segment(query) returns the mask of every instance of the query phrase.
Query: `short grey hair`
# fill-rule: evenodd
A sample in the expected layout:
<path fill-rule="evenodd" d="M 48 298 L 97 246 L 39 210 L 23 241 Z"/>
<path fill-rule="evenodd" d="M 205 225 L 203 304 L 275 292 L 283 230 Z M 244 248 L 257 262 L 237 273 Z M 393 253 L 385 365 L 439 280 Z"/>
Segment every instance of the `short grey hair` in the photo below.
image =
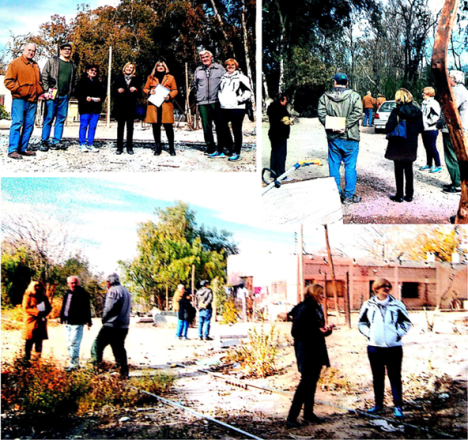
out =
<path fill-rule="evenodd" d="M 457 84 L 465 84 L 465 73 L 461 71 L 455 70 L 451 70 L 449 73 L 449 77 L 453 79 Z"/>
<path fill-rule="evenodd" d="M 72 276 L 67 277 L 67 283 L 69 283 L 73 281 L 75 278 L 79 283 L 79 278 L 76 276 L 72 275 Z"/>
<path fill-rule="evenodd" d="M 106 280 L 111 286 L 116 285 L 120 285 L 120 281 L 119 276 L 115 273 L 111 273 L 113 274 L 108 275 Z"/>
<path fill-rule="evenodd" d="M 37 49 L 37 47 L 36 43 L 30 42 L 29 42 L 25 44 L 24 43 L 23 50 L 27 48 L 26 47 L 30 45 L 33 46 L 34 46 L 35 49 Z"/>
<path fill-rule="evenodd" d="M 199 52 L 199 56 L 206 54 L 209 54 L 212 58 L 213 56 L 212 52 L 211 52 L 207 50 L 203 50 Z"/>

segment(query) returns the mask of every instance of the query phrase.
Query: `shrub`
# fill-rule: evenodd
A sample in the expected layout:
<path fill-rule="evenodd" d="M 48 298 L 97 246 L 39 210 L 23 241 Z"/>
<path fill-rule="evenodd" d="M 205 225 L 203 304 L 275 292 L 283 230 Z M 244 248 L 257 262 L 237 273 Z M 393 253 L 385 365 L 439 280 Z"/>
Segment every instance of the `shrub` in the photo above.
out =
<path fill-rule="evenodd" d="M 227 356 L 228 361 L 239 362 L 243 371 L 247 377 L 258 377 L 263 378 L 272 375 L 276 372 L 276 360 L 278 355 L 279 343 L 279 334 L 273 325 L 268 333 L 266 332 L 263 324 L 258 332 L 256 328 L 248 331 L 249 341 L 241 345 L 230 350 Z"/>
<path fill-rule="evenodd" d="M 21 305 L 12 308 L 7 310 L 2 310 L 1 327 L 2 331 L 7 330 L 22 330 L 23 320 L 23 310 Z"/>
<path fill-rule="evenodd" d="M 23 411 L 32 416 L 39 414 L 66 416 L 75 413 L 82 413 L 102 409 L 106 407 L 130 407 L 150 401 L 155 401 L 152 397 L 138 391 L 141 389 L 154 394 L 159 394 L 167 392 L 175 380 L 174 376 L 162 373 L 150 376 L 122 381 L 118 375 L 104 374 L 97 374 L 92 370 L 83 369 L 68 373 L 57 367 L 51 360 L 40 360 L 28 362 L 18 357 L 12 364 L 6 364 L 2 366 L 2 410 L 15 409 Z"/>
<path fill-rule="evenodd" d="M 0 104 L 0 119 L 10 120 L 11 118 L 10 113 L 6 111 L 5 106 L 4 106 Z"/>
<path fill-rule="evenodd" d="M 225 302 L 224 306 L 224 310 L 222 315 L 222 319 L 221 323 L 224 324 L 234 324 L 238 322 L 239 316 L 239 311 L 235 305 L 235 301 L 232 297 Z"/>

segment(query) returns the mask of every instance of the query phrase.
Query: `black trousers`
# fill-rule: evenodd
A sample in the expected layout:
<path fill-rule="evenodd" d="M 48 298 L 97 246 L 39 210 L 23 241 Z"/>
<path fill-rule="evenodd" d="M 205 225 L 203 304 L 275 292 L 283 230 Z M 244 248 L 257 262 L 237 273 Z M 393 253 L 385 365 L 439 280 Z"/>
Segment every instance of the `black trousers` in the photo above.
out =
<path fill-rule="evenodd" d="M 245 109 L 221 109 L 219 123 L 220 129 L 218 132 L 218 147 L 217 151 L 222 154 L 224 150 L 229 154 L 234 153 L 240 155 L 241 151 L 243 137 L 242 128 L 244 118 L 246 113 Z M 231 122 L 232 133 L 234 137 L 234 143 L 229 126 L 229 122 Z"/>
<path fill-rule="evenodd" d="M 304 417 L 310 417 L 313 413 L 315 398 L 316 386 L 319 379 L 322 368 L 322 365 L 314 365 L 302 370 L 301 380 L 296 390 L 288 416 L 288 420 L 295 421 L 299 415 L 303 406 L 304 408 Z"/>
<path fill-rule="evenodd" d="M 133 145 L 134 120 L 133 115 L 127 115 L 117 119 L 117 149 L 121 151 L 123 150 L 123 141 L 124 135 L 125 125 L 127 125 L 127 138 L 126 145 L 127 149 L 132 149 Z"/>
<path fill-rule="evenodd" d="M 31 339 L 25 341 L 25 357 L 26 361 L 31 359 L 31 354 L 33 346 L 34 344 L 35 348 L 35 352 L 40 356 L 42 352 L 43 343 L 43 339 Z"/>
<path fill-rule="evenodd" d="M 128 333 L 128 328 L 115 328 L 106 326 L 102 326 L 95 340 L 91 349 L 91 355 L 92 363 L 96 365 L 100 364 L 102 362 L 104 349 L 109 345 L 111 346 L 116 363 L 120 368 L 121 376 L 124 377 L 128 377 L 128 366 L 126 349 L 124 345 L 126 337 Z"/>
<path fill-rule="evenodd" d="M 404 194 L 407 197 L 413 197 L 414 192 L 413 183 L 413 162 L 407 161 L 394 161 L 395 167 L 396 193 L 396 197 L 403 197 Z M 404 180 L 405 182 L 405 194 L 404 191 Z"/>
<path fill-rule="evenodd" d="M 278 177 L 283 174 L 284 174 L 285 170 L 286 159 L 287 153 L 287 139 L 279 138 L 270 138 L 271 146 L 270 169 L 274 171 Z"/>
<path fill-rule="evenodd" d="M 153 136 L 156 144 L 159 145 L 161 144 L 161 125 L 164 125 L 164 127 L 170 148 L 174 148 L 174 133 L 173 124 L 172 124 L 153 123 L 155 124 L 152 124 Z"/>
<path fill-rule="evenodd" d="M 402 392 L 401 371 L 403 355 L 402 347 L 382 347 L 368 346 L 368 356 L 370 363 L 373 376 L 373 381 L 375 400 L 375 404 L 382 407 L 384 398 L 385 374 L 385 367 L 387 370 L 387 374 L 389 378 L 393 397 L 394 406 L 402 407 Z"/>

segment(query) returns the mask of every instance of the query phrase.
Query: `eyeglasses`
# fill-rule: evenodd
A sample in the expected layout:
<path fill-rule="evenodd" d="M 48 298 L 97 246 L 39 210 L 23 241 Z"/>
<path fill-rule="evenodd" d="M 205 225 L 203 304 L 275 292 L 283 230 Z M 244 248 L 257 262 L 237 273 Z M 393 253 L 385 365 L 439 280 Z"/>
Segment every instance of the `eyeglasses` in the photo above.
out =
<path fill-rule="evenodd" d="M 233 64 L 229 64 L 225 66 L 228 67 L 235 67 L 233 68 L 237 67 Z"/>
<path fill-rule="evenodd" d="M 380 288 L 386 288 L 391 289 L 391 285 L 387 284 L 385 284 L 379 287 Z"/>
<path fill-rule="evenodd" d="M 97 72 L 97 69 L 89 69 L 90 72 Z"/>

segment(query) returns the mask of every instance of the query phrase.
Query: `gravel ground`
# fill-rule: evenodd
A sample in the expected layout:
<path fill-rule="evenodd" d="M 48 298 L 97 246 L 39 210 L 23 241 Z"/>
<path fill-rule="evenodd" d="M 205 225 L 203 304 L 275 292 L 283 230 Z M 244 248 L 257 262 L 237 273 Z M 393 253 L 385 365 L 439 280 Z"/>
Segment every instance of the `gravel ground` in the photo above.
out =
<path fill-rule="evenodd" d="M 246 120 L 244 124 L 244 140 L 240 161 L 230 162 L 226 159 L 211 159 L 204 155 L 206 148 L 204 143 L 202 130 L 190 131 L 186 130 L 184 125 L 175 128 L 175 147 L 177 155 L 173 158 L 167 153 L 168 148 L 167 144 L 163 144 L 163 153 L 159 156 L 154 156 L 152 149 L 154 145 L 151 128 L 148 123 L 144 126 L 140 123 L 135 123 L 134 142 L 134 155 L 123 154 L 118 156 L 115 154 L 116 148 L 116 125 L 114 121 L 108 129 L 104 121 L 100 122 L 96 134 L 95 146 L 99 148 L 99 153 L 80 153 L 78 139 L 79 124 L 69 124 L 65 127 L 63 141 L 69 148 L 65 151 L 61 150 L 57 151 L 51 150 L 45 153 L 38 151 L 36 157 L 30 157 L 19 160 L 9 159 L 7 155 L 9 128 L 4 120 L 0 127 L 0 165 L 3 175 L 21 172 L 27 173 L 84 172 L 129 172 L 178 171 L 189 172 L 196 171 L 219 172 L 254 172 L 256 168 L 256 136 L 251 134 L 256 124 Z M 40 145 L 41 128 L 35 128 L 30 144 L 31 149 L 37 149 Z M 162 129 L 162 143 L 166 141 L 164 129 Z"/>
<path fill-rule="evenodd" d="M 415 192 L 413 202 L 396 203 L 389 200 L 389 196 L 395 194 L 394 167 L 393 162 L 384 158 L 387 142 L 384 134 L 374 134 L 374 128 L 361 127 L 360 149 L 357 166 L 358 175 L 356 193 L 363 197 L 361 203 L 343 207 L 343 221 L 347 224 L 393 224 L 397 223 L 406 224 L 449 224 L 449 217 L 456 214 L 460 198 L 459 194 L 447 194 L 442 192 L 442 186 L 450 181 L 445 165 L 441 135 L 438 136 L 437 145 L 444 171 L 436 174 L 418 171 L 426 162 L 425 151 L 420 138 L 417 159 L 414 164 L 414 182 Z M 288 146 L 286 170 L 301 160 L 321 159 L 323 167 L 312 166 L 304 167 L 289 175 L 297 181 L 328 177 L 328 148 L 324 129 L 316 117 L 312 119 L 302 119 L 292 127 Z M 268 138 L 268 123 L 262 123 L 262 167 L 268 167 L 271 149 Z M 286 185 L 294 185 L 293 181 Z"/>

